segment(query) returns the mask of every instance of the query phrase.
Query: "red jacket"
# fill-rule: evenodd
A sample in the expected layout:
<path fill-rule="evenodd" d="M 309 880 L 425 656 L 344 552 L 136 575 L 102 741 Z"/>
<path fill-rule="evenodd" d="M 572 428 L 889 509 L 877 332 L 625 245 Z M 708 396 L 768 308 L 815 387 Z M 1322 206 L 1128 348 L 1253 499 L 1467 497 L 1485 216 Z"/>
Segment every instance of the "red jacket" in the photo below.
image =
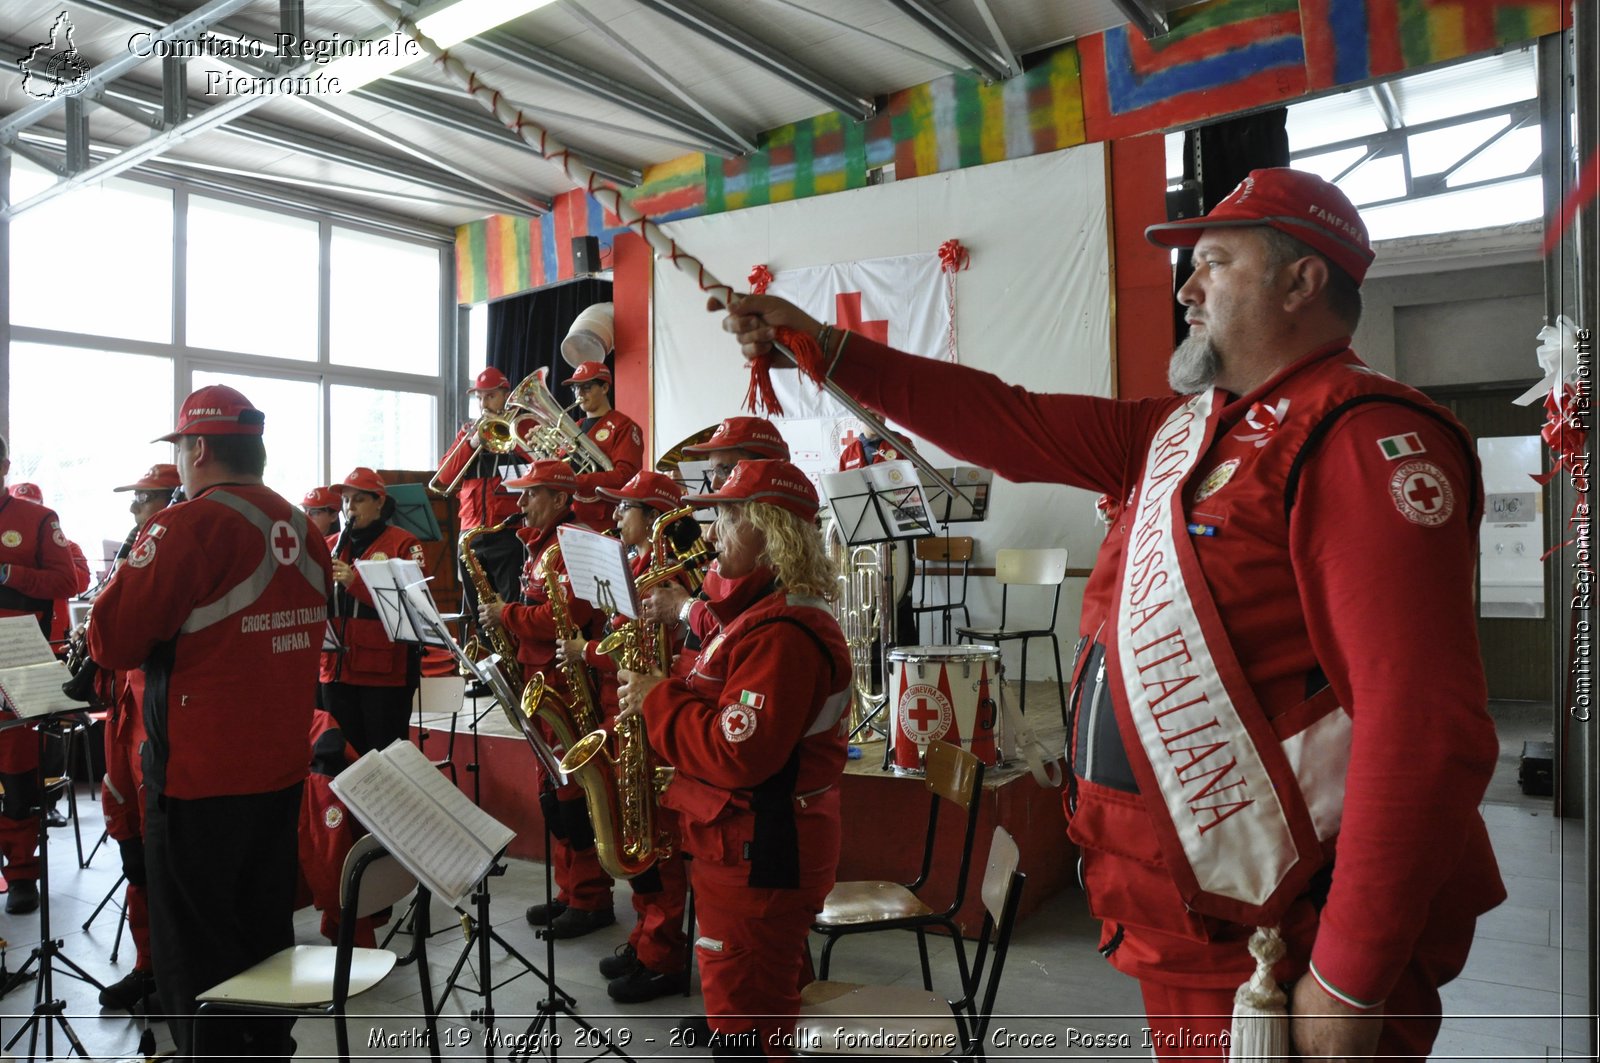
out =
<path fill-rule="evenodd" d="M 105 668 L 131 669 L 143 666 L 146 674 L 147 787 L 183 799 L 272 792 L 297 784 L 307 776 L 306 736 L 314 699 L 331 575 L 327 548 L 300 510 L 268 488 L 258 485 L 216 485 L 187 502 L 168 508 L 146 526 L 132 552 L 98 597 L 88 637 L 91 656 Z"/>
<path fill-rule="evenodd" d="M 594 673 L 599 684 L 600 696 L 608 719 L 614 716 L 618 702 L 618 667 L 614 657 L 599 650 L 601 639 L 613 631 L 622 629 L 631 621 L 620 613 L 613 617 L 609 626 L 602 631 L 600 637 L 592 638 L 586 643 L 584 657 L 586 663 Z M 680 625 L 668 624 L 666 634 L 670 642 L 668 649 L 668 661 L 673 661 L 683 646 L 684 638 Z M 630 572 L 636 581 L 650 570 L 651 552 L 647 549 L 632 559 Z"/>
<path fill-rule="evenodd" d="M 469 422 L 459 430 L 454 442 L 446 451 L 448 458 L 438 471 L 438 479 L 445 484 L 452 482 L 469 463 L 475 463 L 462 480 L 459 492 L 459 524 L 462 531 L 497 524 L 518 511 L 516 495 L 502 488 L 506 470 L 518 467 L 527 460 L 525 454 L 498 455 L 462 444 L 470 432 L 475 431 L 477 422 Z"/>
<path fill-rule="evenodd" d="M 555 612 L 547 597 L 545 582 L 536 568 L 546 549 L 557 543 L 557 528 L 573 519 L 570 511 L 547 529 L 519 528 L 516 534 L 528 551 L 523 570 L 523 604 L 507 604 L 502 614 L 502 624 L 517 641 L 517 656 L 526 677 L 542 670 L 550 678 L 559 675 L 555 662 L 555 645 L 558 637 Z M 570 622 L 586 635 L 594 630 L 597 613 L 586 601 L 572 597 L 569 592 L 566 599 Z M 556 570 L 562 583 L 567 584 L 565 564 L 559 564 Z"/>
<path fill-rule="evenodd" d="M 1383 1000 L 1431 917 L 1452 920 L 1470 938 L 1473 918 L 1505 896 L 1478 808 L 1498 752 L 1477 645 L 1473 600 L 1478 496 L 1475 461 L 1444 414 L 1421 396 L 1371 371 L 1341 344 L 1308 353 L 1251 393 L 1227 403 L 1214 444 L 1200 457 L 1184 498 L 1200 568 L 1246 679 L 1270 720 L 1303 701 L 1317 672 L 1323 673 L 1354 723 L 1336 868 L 1309 959 L 1326 981 L 1358 1000 Z M 1018 482 L 1065 483 L 1123 502 L 1087 587 L 1079 632 L 1099 642 L 1116 640 L 1111 607 L 1146 447 L 1179 398 L 1132 401 L 1031 393 L 980 371 L 905 355 L 854 335 L 833 376 L 849 393 L 958 457 Z M 1084 848 L 1084 874 L 1091 907 L 1103 920 L 1156 930 L 1160 955 L 1119 948 L 1110 959 L 1126 972 L 1156 980 L 1231 987 L 1253 966 L 1242 945 L 1251 928 L 1192 915 L 1167 877 L 1140 797 L 1081 779 L 1068 792 L 1071 836 Z M 1450 489 L 1450 503 L 1407 499 L 1406 458 L 1390 458 L 1379 443 L 1414 436 L 1416 453 Z M 1318 920 L 1309 900 L 1286 915 L 1286 931 Z M 971 414 L 957 430 L 944 413 L 958 403 Z M 1370 393 L 1382 396 L 1333 416 L 1333 407 Z M 1075 749 L 1092 737 L 1080 710 Z M 1299 466 L 1292 460 L 1320 432 Z"/>
<path fill-rule="evenodd" d="M 846 471 L 867 465 L 865 446 L 860 436 L 853 438 L 840 454 L 839 471 Z M 897 460 L 902 457 L 892 446 L 880 441 L 872 459 L 871 464 Z"/>
<path fill-rule="evenodd" d="M 614 409 L 587 424 L 586 434 L 606 455 L 614 467 L 608 471 L 577 474 L 578 497 L 573 504 L 578 520 L 594 528 L 603 530 L 612 527 L 609 517 L 614 504 L 597 498 L 597 488 L 604 487 L 614 489 L 623 486 L 641 469 L 643 462 L 643 441 L 641 428 L 627 416 Z"/>
<path fill-rule="evenodd" d="M 410 681 L 410 657 L 414 647 L 392 641 L 385 632 L 368 588 L 359 575 L 348 588 L 336 584 L 330 607 L 330 622 L 343 649 L 321 653 L 320 680 L 324 683 L 339 682 L 361 686 L 406 686 Z M 426 565 L 420 542 L 408 531 L 390 523 L 357 559 L 350 558 L 351 548 L 347 543 L 344 552 L 346 562 L 403 558 Z M 337 536 L 330 536 L 326 542 L 330 550 L 336 545 Z"/>
<path fill-rule="evenodd" d="M 78 576 L 68 544 L 55 513 L 46 507 L 0 492 L 0 584 L 0 616 L 33 615 L 39 619 L 41 629 L 48 637 L 55 602 L 77 592 Z M 37 739 L 32 728 L 19 726 L 0 731 L 0 772 L 26 772 L 37 766 L 38 752 Z M 10 710 L 0 710 L 0 719 L 14 719 Z"/>
<path fill-rule="evenodd" d="M 846 759 L 847 710 L 851 679 L 848 651 L 836 621 L 822 599 L 791 598 L 761 577 L 713 607 L 725 620 L 723 628 L 701 650 L 689 675 L 659 683 L 646 699 L 642 710 L 652 748 L 677 769 L 662 803 L 680 812 L 684 848 L 698 859 L 726 866 L 749 862 L 751 887 L 792 888 L 806 875 L 832 874 L 838 859 L 839 825 L 837 801 L 816 800 L 838 784 Z"/>

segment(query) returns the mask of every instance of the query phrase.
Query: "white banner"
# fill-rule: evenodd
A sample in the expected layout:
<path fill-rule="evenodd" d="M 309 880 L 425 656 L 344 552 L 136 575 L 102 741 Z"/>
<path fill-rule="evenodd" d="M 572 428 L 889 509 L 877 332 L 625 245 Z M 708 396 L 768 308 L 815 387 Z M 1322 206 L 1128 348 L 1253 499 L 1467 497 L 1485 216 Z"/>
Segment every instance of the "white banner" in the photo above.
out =
<path fill-rule="evenodd" d="M 779 271 L 767 291 L 789 300 L 820 321 L 829 322 L 900 350 L 932 358 L 950 359 L 950 314 L 946 299 L 946 285 L 937 251 Z M 800 383 L 797 369 L 773 373 L 774 386 L 787 419 L 848 417 L 847 411 L 810 382 Z"/>

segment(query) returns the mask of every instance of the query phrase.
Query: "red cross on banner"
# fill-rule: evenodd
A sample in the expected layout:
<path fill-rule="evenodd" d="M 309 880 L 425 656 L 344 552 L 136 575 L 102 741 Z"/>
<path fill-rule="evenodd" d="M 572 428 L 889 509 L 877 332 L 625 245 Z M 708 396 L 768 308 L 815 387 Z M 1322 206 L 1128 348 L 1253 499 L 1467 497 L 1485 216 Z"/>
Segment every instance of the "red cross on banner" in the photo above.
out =
<path fill-rule="evenodd" d="M 888 344 L 888 319 L 864 320 L 861 307 L 862 291 L 840 292 L 835 297 L 836 310 L 835 314 L 837 327 L 854 331 L 876 342 L 883 344 Z"/>

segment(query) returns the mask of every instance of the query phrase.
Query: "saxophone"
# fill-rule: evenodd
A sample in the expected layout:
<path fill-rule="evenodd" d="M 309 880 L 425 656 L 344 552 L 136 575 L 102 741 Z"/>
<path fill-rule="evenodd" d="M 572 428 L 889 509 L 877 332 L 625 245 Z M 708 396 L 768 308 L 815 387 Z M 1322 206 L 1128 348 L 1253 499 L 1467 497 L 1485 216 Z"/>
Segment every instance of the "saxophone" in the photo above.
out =
<path fill-rule="evenodd" d="M 498 604 L 501 599 L 489 581 L 472 547 L 476 539 L 482 535 L 501 531 L 520 517 L 518 513 L 489 527 L 480 526 L 463 533 L 458 540 L 458 553 L 477 593 L 480 604 Z M 516 655 L 516 645 L 510 634 L 502 626 L 492 625 L 485 628 L 483 633 L 489 644 L 489 651 L 499 655 L 499 670 L 513 691 L 522 688 L 523 679 Z M 465 655 L 478 660 L 487 655 L 476 634 L 464 650 Z M 503 706 L 507 712 L 511 712 L 511 706 Z"/>
<path fill-rule="evenodd" d="M 672 768 L 663 764 L 649 745 L 643 721 L 635 715 L 615 723 L 615 749 L 608 748 L 610 736 L 603 729 L 590 732 L 569 747 L 560 769 L 578 780 L 586 795 L 600 863 L 613 877 L 632 878 L 672 852 L 674 838 L 660 827 L 656 804 L 672 777 Z M 709 562 L 710 552 L 693 517 L 693 506 L 686 506 L 658 517 L 651 530 L 651 567 L 635 581 L 640 600 L 662 582 L 683 577 L 697 590 L 701 566 Z M 622 670 L 667 674 L 672 661 L 671 630 L 664 624 L 647 624 L 638 618 L 628 621 L 601 641 L 599 650 L 613 657 Z M 674 540 L 667 533 L 676 525 L 680 535 Z"/>
<path fill-rule="evenodd" d="M 523 696 L 523 714 L 543 719 L 551 728 L 560 746 L 570 750 L 587 734 L 599 728 L 602 722 L 598 701 L 586 667 L 581 660 L 564 659 L 557 665 L 568 687 L 565 695 L 550 685 L 541 671 L 530 678 Z M 561 549 L 558 543 L 548 546 L 535 566 L 546 590 L 558 641 L 581 638 L 582 632 L 572 619 L 560 573 Z"/>

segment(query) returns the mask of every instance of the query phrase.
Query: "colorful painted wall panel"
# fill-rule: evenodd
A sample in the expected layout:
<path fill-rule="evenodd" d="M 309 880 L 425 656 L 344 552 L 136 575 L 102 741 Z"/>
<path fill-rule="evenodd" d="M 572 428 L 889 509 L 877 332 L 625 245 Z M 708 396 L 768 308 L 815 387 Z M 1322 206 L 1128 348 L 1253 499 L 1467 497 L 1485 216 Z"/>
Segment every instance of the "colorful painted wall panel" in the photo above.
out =
<path fill-rule="evenodd" d="M 1083 93 L 1090 139 L 1105 140 L 1169 128 L 1303 94 L 1306 88 L 1305 57 L 1298 0 L 1216 0 L 1172 13 L 1171 32 L 1152 43 L 1125 25 L 1079 42 L 1083 65 Z"/>
<path fill-rule="evenodd" d="M 1301 0 L 1309 91 L 1360 82 L 1408 69 L 1455 59 L 1556 32 L 1570 25 L 1570 8 L 1566 0 Z"/>

